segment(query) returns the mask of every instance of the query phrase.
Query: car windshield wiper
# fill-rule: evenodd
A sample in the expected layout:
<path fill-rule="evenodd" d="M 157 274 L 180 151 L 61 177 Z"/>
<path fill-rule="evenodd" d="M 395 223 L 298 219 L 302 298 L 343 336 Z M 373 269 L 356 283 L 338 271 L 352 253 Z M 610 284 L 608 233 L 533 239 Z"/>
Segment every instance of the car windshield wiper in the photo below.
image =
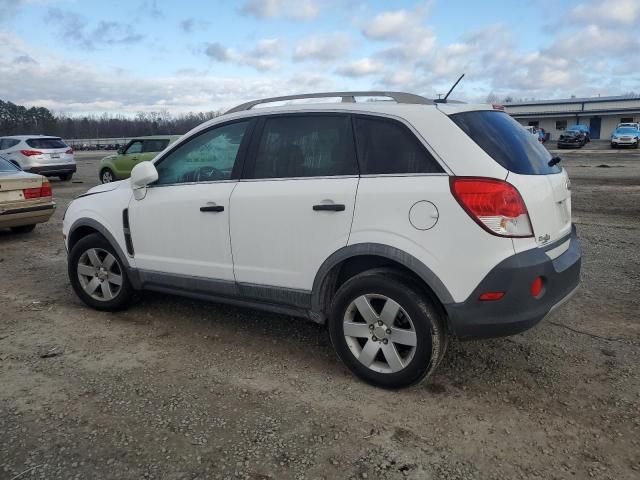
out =
<path fill-rule="evenodd" d="M 548 165 L 550 167 L 552 167 L 558 164 L 562 159 L 562 158 L 558 156 L 554 156 L 549 160 Z"/>

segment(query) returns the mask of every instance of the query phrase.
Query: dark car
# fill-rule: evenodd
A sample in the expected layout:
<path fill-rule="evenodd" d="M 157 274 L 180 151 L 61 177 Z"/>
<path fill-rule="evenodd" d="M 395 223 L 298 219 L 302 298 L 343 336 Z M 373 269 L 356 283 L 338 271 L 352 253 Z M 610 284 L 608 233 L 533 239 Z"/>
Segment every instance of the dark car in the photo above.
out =
<path fill-rule="evenodd" d="M 569 126 L 569 130 L 573 130 L 576 129 L 584 133 L 586 137 L 586 143 L 590 142 L 590 129 L 587 125 L 577 124 L 570 127 Z"/>
<path fill-rule="evenodd" d="M 588 141 L 588 137 L 582 129 L 576 128 L 578 126 L 573 126 L 563 132 L 559 137 L 557 144 L 557 148 L 563 148 L 567 147 L 572 148 L 579 148 L 585 145 Z"/>

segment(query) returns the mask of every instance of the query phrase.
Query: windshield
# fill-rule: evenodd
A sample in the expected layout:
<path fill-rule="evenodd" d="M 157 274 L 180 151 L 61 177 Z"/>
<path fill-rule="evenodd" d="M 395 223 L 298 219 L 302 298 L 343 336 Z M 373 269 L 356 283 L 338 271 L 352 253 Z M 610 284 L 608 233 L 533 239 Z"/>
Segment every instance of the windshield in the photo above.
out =
<path fill-rule="evenodd" d="M 535 175 L 558 173 L 562 170 L 556 165 L 550 167 L 548 163 L 552 156 L 542 144 L 516 121 L 505 112 L 488 110 L 463 112 L 450 115 L 451 120 L 459 127 L 492 158 L 509 171 L 519 174 L 531 174 Z"/>
<path fill-rule="evenodd" d="M 0 155 L 0 172 L 15 172 L 20 170 L 4 157 Z"/>
<path fill-rule="evenodd" d="M 615 131 L 614 134 L 618 135 L 625 134 L 637 134 L 638 132 L 638 130 L 633 128 L 629 128 L 625 127 L 626 128 L 620 128 Z"/>

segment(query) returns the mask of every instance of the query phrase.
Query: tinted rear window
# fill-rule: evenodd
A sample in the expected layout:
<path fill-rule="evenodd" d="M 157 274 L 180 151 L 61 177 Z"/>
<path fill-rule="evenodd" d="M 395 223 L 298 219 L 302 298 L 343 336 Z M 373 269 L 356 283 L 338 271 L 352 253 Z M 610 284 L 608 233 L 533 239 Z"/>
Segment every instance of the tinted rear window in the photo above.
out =
<path fill-rule="evenodd" d="M 454 114 L 450 117 L 466 134 L 497 162 L 509 171 L 519 174 L 549 174 L 561 172 L 561 168 L 557 166 L 550 167 L 548 163 L 552 156 L 540 142 L 516 121 L 507 114 L 499 111 L 472 111 Z"/>
<path fill-rule="evenodd" d="M 67 148 L 67 145 L 59 138 L 37 138 L 33 139 L 26 140 L 27 145 L 32 148 L 43 149 L 56 149 Z"/>

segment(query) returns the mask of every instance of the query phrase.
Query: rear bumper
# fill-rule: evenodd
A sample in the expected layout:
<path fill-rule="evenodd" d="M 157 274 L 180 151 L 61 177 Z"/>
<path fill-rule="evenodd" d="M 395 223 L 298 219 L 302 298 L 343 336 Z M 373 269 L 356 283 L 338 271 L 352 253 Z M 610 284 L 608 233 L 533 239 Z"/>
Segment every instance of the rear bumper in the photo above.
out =
<path fill-rule="evenodd" d="M 35 224 L 47 222 L 54 212 L 55 210 L 55 203 L 52 203 L 0 210 L 0 228 L 4 228 Z"/>
<path fill-rule="evenodd" d="M 566 301 L 576 290 L 580 281 L 581 259 L 582 255 L 581 248 L 574 225 L 571 235 L 569 247 L 563 254 L 552 261 L 543 250 L 537 248 L 517 254 L 505 260 L 492 269 L 466 301 L 460 303 L 445 305 L 449 319 L 449 325 L 453 334 L 460 339 L 473 339 L 499 337 L 517 334 L 534 326 L 552 311 Z M 534 298 L 530 293 L 531 284 L 538 275 L 544 278 L 544 289 L 539 298 Z M 500 300 L 492 301 L 480 301 L 479 296 L 486 292 L 506 292 Z"/>
<path fill-rule="evenodd" d="M 39 174 L 47 176 L 54 176 L 62 174 L 72 173 L 76 172 L 77 168 L 75 163 L 71 163 L 67 164 L 51 165 L 47 165 L 33 166 L 24 170 L 28 172 Z"/>

